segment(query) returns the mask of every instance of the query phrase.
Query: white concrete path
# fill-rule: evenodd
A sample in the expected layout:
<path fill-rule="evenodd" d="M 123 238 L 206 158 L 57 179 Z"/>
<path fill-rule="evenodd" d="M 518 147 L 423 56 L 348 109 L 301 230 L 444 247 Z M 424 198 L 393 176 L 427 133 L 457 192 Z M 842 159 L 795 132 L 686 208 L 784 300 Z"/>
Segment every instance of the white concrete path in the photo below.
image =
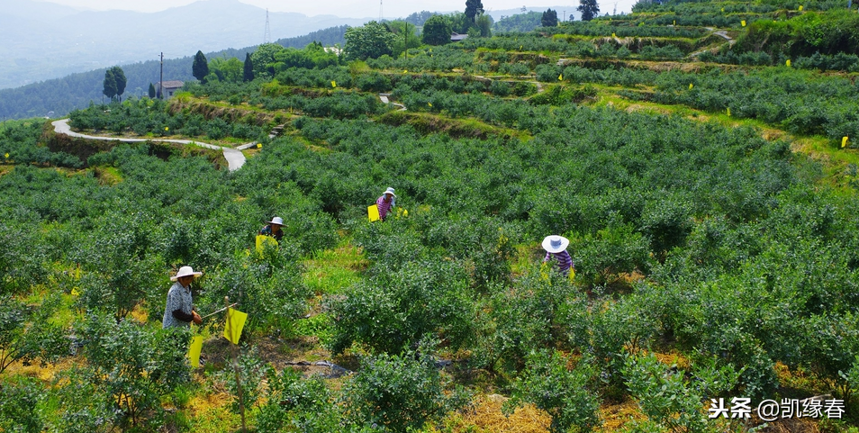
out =
<path fill-rule="evenodd" d="M 228 163 L 228 167 L 230 171 L 235 171 L 242 167 L 246 160 L 244 154 L 238 149 L 224 147 L 192 140 L 158 139 L 142 139 L 115 137 L 94 136 L 82 134 L 71 131 L 69 124 L 68 126 L 69 119 L 63 119 L 52 122 L 56 133 L 81 138 L 108 141 L 119 141 L 125 143 L 134 143 L 150 141 L 157 142 L 163 142 L 183 144 L 194 144 L 201 147 L 216 150 L 222 150 L 224 156 Z M 256 143 L 250 144 L 255 145 Z"/>

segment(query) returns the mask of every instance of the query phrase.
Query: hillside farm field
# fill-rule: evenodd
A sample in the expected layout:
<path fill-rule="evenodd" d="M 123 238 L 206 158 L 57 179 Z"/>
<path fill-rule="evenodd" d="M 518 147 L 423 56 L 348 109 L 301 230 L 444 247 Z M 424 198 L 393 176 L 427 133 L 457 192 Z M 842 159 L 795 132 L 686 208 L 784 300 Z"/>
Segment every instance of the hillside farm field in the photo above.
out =
<path fill-rule="evenodd" d="M 509 432 L 626 431 L 630 432 L 853 431 L 859 426 L 859 320 L 859 202 L 855 142 L 859 134 L 859 87 L 849 48 L 811 53 L 799 41 L 779 50 L 749 39 L 790 19 L 809 27 L 838 15 L 829 3 L 790 4 L 725 2 L 639 5 L 632 14 L 409 50 L 408 56 L 352 59 L 311 46 L 302 50 L 260 47 L 253 81 L 192 83 L 171 100 L 133 99 L 74 111 L 69 125 L 84 134 L 152 139 L 144 145 L 109 144 L 57 135 L 45 120 L 7 122 L 0 130 L 0 432 L 56 432 L 272 432 Z M 186 264 L 203 273 L 191 286 L 195 307 L 204 316 L 232 303 L 248 317 L 237 346 L 224 339 L 225 313 L 216 313 L 188 330 L 161 330 L 170 277 Z M 243 168 L 228 172 L 218 151 L 156 142 L 166 136 L 235 147 L 254 140 Z M 564 235 L 576 268 L 572 279 L 543 264 L 541 242 L 547 235 Z M 396 189 L 396 205 L 385 221 L 368 222 L 367 209 L 389 186 Z M 281 243 L 256 245 L 257 232 L 276 215 L 285 221 Z M 186 355 L 193 337 L 202 337 L 201 366 L 192 369 Z M 777 417 L 758 410 L 773 401 Z M 804 33 L 776 33 L 786 40 Z"/>

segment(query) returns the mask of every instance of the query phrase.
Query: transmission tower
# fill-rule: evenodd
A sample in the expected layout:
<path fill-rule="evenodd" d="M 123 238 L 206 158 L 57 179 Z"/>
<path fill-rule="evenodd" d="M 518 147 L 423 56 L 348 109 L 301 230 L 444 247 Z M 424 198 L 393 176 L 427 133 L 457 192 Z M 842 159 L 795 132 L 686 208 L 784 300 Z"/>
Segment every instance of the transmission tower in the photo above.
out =
<path fill-rule="evenodd" d="M 383 0 L 380 0 L 380 5 L 379 22 L 381 23 L 383 19 Z"/>
<path fill-rule="evenodd" d="M 264 43 L 267 43 L 266 44 L 271 42 L 271 36 L 269 20 L 269 16 L 268 9 L 266 9 L 266 18 L 264 34 Z"/>

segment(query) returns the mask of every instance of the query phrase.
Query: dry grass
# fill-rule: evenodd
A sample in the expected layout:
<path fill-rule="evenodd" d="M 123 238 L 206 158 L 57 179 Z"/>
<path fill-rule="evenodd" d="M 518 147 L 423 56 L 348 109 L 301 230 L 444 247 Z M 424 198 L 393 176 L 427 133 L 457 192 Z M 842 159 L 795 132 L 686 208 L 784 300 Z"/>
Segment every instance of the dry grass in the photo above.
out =
<path fill-rule="evenodd" d="M 529 405 L 517 409 L 509 417 L 503 414 L 501 408 L 506 398 L 497 394 L 477 396 L 470 409 L 463 412 L 451 414 L 440 423 L 446 432 L 458 432 L 481 433 L 497 432 L 514 433 L 538 433 L 549 432 L 548 427 L 552 421 L 547 413 Z M 435 426 L 431 426 L 426 431 L 437 432 L 442 431 Z"/>

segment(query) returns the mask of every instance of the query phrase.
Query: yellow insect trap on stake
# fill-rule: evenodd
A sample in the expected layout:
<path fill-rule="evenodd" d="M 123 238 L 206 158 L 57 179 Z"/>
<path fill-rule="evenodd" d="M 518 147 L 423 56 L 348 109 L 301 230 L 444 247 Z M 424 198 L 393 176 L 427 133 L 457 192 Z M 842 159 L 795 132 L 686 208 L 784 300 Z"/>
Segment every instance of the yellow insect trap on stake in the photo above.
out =
<path fill-rule="evenodd" d="M 379 212 L 378 207 L 375 203 L 367 208 L 369 221 L 372 222 L 380 220 L 380 216 Z"/>
<path fill-rule="evenodd" d="M 198 335 L 193 337 L 189 349 L 188 356 L 190 360 L 192 367 L 197 368 L 201 367 L 199 362 L 203 341 L 203 336 Z"/>
<path fill-rule="evenodd" d="M 229 308 L 227 311 L 227 317 L 224 332 L 224 337 L 233 344 L 238 345 L 242 331 L 248 315 L 240 311 Z"/>
<path fill-rule="evenodd" d="M 336 81 L 333 81 L 332 79 L 331 84 L 332 88 L 336 88 Z"/>
<path fill-rule="evenodd" d="M 791 67 L 791 61 L 792 60 L 788 59 L 786 61 L 786 67 Z"/>
<path fill-rule="evenodd" d="M 842 139 L 842 143 L 841 147 L 844 148 L 847 146 L 849 138 L 847 137 L 849 136 L 844 136 Z"/>
<path fill-rule="evenodd" d="M 746 21 L 744 20 L 741 21 L 741 26 L 744 27 L 746 26 Z"/>
<path fill-rule="evenodd" d="M 801 5 L 799 5 L 798 10 L 798 11 L 802 11 L 803 10 L 803 6 Z"/>
<path fill-rule="evenodd" d="M 731 117 L 729 116 L 731 116 L 731 112 L 729 106 L 726 111 L 727 111 L 727 116 Z"/>
<path fill-rule="evenodd" d="M 563 76 L 561 73 L 558 78 L 560 80 L 558 81 L 563 81 Z"/>
<path fill-rule="evenodd" d="M 689 90 L 692 90 L 694 86 L 693 87 L 693 83 L 690 83 L 689 86 Z"/>

